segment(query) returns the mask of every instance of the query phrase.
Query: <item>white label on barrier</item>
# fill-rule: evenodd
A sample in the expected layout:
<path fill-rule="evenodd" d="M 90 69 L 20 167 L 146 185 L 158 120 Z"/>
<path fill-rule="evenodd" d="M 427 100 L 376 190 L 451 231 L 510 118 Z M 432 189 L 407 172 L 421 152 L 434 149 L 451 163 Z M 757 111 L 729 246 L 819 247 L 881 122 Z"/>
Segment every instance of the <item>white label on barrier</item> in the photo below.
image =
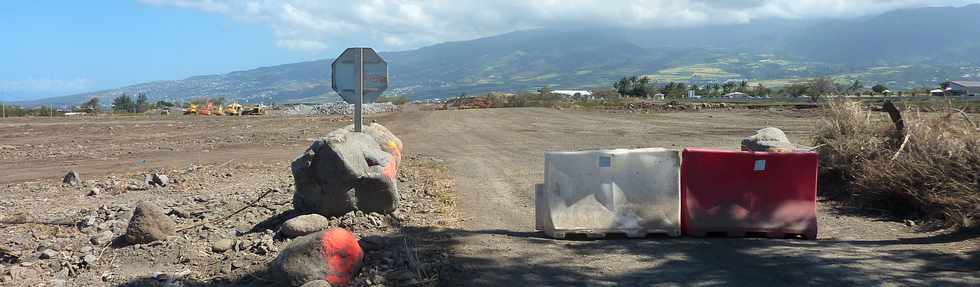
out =
<path fill-rule="evenodd" d="M 601 167 L 611 167 L 611 157 L 607 156 L 599 156 L 598 166 Z"/>
<path fill-rule="evenodd" d="M 764 160 L 756 160 L 754 166 L 754 171 L 765 171 L 766 167 L 766 161 Z"/>

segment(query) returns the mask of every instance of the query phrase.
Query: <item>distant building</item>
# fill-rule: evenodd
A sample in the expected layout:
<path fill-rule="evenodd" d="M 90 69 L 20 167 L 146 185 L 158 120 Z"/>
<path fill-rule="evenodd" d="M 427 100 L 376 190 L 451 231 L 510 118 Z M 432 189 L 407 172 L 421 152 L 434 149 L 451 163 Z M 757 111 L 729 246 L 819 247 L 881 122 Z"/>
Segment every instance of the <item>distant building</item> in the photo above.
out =
<path fill-rule="evenodd" d="M 952 95 L 961 96 L 975 96 L 980 95 L 980 82 L 972 81 L 954 81 L 950 83 L 949 89 Z"/>
<path fill-rule="evenodd" d="M 932 96 L 945 96 L 945 94 L 944 90 L 940 89 L 934 89 L 929 91 Z"/>
<path fill-rule="evenodd" d="M 653 96 L 654 101 L 655 100 L 663 100 L 665 99 L 665 95 L 662 93 L 658 93 Z"/>
<path fill-rule="evenodd" d="M 748 97 L 748 95 L 744 93 L 740 92 L 732 92 L 721 96 L 724 98 L 744 98 Z"/>
<path fill-rule="evenodd" d="M 550 93 L 566 96 L 580 96 L 589 97 L 593 94 L 591 91 L 583 90 L 554 90 Z"/>

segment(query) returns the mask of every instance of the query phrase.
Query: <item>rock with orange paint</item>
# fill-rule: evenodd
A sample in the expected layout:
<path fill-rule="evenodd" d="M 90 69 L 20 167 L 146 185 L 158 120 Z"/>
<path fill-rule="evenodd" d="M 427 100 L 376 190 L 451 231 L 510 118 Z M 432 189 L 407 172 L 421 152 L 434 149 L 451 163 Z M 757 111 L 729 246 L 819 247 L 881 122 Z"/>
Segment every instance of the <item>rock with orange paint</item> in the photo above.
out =
<path fill-rule="evenodd" d="M 306 213 L 315 213 L 327 216 L 339 216 L 352 211 L 359 210 L 367 212 L 390 213 L 397 208 L 399 199 L 396 182 L 399 163 L 401 159 L 402 142 L 382 125 L 375 123 L 363 127 L 363 132 L 353 132 L 353 125 L 332 131 L 326 136 L 315 141 L 291 166 L 296 188 L 293 200 L 294 209 Z"/>
<path fill-rule="evenodd" d="M 302 286 L 307 283 L 320 280 L 325 281 L 333 286 L 347 286 L 360 270 L 363 257 L 363 251 L 360 247 L 356 236 L 347 230 L 339 228 L 332 228 L 327 230 L 315 233 L 294 239 L 288 246 L 284 248 L 273 262 L 270 271 L 279 284 L 287 286 Z"/>

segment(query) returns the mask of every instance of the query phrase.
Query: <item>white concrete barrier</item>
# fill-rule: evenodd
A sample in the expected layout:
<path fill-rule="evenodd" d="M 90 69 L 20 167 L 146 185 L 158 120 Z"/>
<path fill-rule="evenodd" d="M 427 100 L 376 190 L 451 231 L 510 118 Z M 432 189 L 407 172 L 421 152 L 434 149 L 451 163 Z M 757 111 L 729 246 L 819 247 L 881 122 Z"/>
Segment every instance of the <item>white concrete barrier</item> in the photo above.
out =
<path fill-rule="evenodd" d="M 602 237 L 610 233 L 623 233 L 630 237 L 643 237 L 650 234 L 680 235 L 680 216 L 679 181 L 680 159 L 678 151 L 654 148 L 628 150 L 624 149 L 569 152 L 545 152 L 545 183 L 535 187 L 535 206 L 536 228 L 555 238 L 563 238 L 570 233 L 579 233 L 591 237 Z"/>

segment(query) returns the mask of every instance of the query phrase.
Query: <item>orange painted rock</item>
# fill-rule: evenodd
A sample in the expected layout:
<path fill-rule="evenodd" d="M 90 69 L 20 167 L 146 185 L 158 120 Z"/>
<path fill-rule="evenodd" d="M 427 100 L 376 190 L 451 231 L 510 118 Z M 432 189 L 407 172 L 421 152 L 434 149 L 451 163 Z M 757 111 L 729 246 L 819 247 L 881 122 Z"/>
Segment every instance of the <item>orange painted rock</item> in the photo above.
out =
<path fill-rule="evenodd" d="M 280 283 L 287 286 L 301 286 L 309 282 L 320 280 L 326 281 L 333 286 L 347 286 L 359 271 L 363 258 L 363 252 L 355 235 L 344 229 L 338 228 L 333 228 L 301 237 L 292 241 L 279 255 L 273 263 L 271 271 Z"/>

